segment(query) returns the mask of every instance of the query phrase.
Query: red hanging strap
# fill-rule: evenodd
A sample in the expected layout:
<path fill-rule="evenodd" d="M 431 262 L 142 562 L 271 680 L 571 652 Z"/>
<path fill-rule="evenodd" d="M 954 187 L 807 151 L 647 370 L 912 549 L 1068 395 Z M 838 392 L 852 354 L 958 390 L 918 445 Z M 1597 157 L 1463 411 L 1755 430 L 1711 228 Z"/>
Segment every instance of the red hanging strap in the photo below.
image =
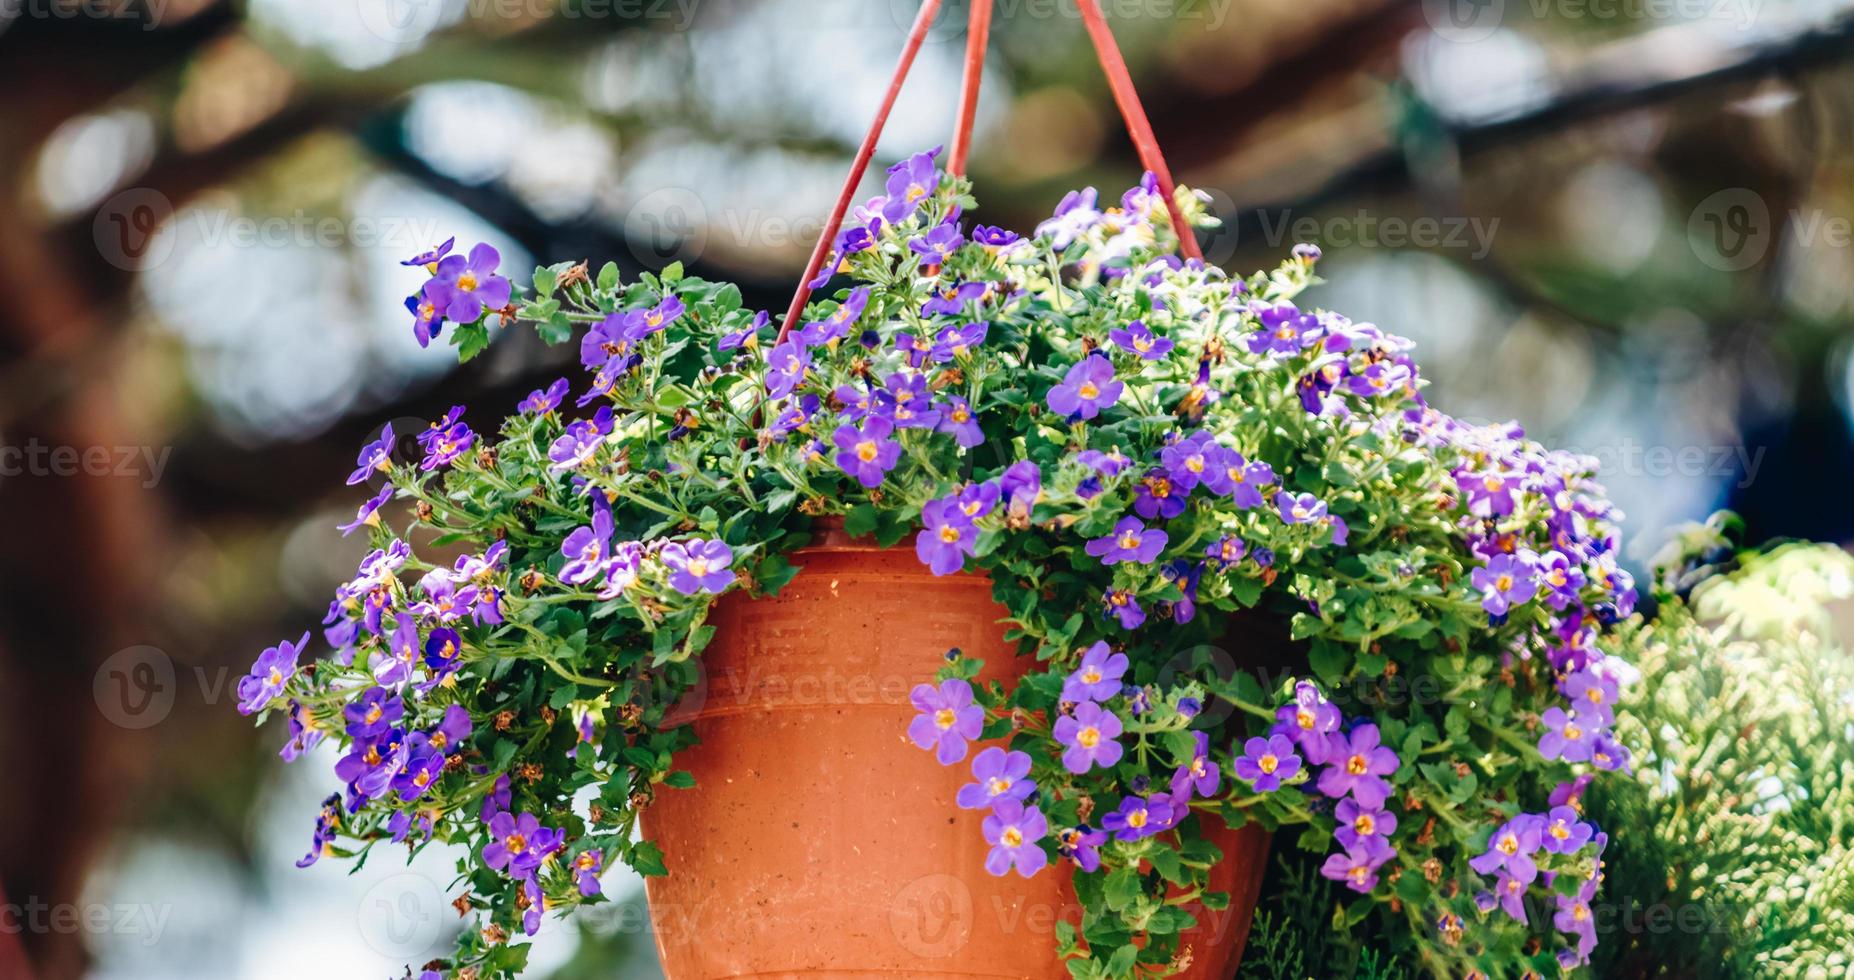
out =
<path fill-rule="evenodd" d="M 963 175 L 970 147 L 971 134 L 978 100 L 992 14 L 992 0 L 971 0 L 960 104 L 946 169 L 950 175 Z"/>
<path fill-rule="evenodd" d="M 1184 220 L 1174 194 L 1175 185 L 1132 81 L 1128 69 L 1096 0 L 1074 0 L 1095 48 L 1100 63 L 1144 168 L 1154 174 L 1179 241 L 1181 250 L 1188 258 L 1202 261 L 1202 254 L 1193 230 Z"/>
<path fill-rule="evenodd" d="M 870 128 L 859 148 L 840 194 L 813 250 L 802 278 L 778 333 L 775 345 L 784 342 L 797 323 L 811 292 L 809 283 L 816 277 L 842 224 L 843 219 L 868 167 L 883 129 L 917 53 L 938 12 L 941 0 L 923 0 L 900 56 L 892 79 Z"/>

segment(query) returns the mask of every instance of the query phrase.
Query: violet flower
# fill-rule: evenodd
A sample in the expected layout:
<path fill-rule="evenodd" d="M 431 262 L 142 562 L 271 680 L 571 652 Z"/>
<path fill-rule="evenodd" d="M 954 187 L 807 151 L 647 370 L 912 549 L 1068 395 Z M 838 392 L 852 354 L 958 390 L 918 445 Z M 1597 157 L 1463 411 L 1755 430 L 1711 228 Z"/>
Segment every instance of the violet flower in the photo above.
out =
<path fill-rule="evenodd" d="M 1032 764 L 1032 758 L 1026 753 L 1007 750 L 994 746 L 985 749 L 976 756 L 972 765 L 972 773 L 976 781 L 961 787 L 956 796 L 957 806 L 968 809 L 989 809 L 1002 800 L 1022 801 L 1035 791 L 1037 785 L 1028 778 Z"/>
<path fill-rule="evenodd" d="M 1051 733 L 1066 748 L 1062 756 L 1065 769 L 1076 774 L 1086 774 L 1092 767 L 1112 768 L 1120 759 L 1124 750 L 1117 740 L 1123 729 L 1122 722 L 1116 715 L 1091 701 L 1078 704 L 1072 715 L 1064 715 L 1056 720 Z"/>
<path fill-rule="evenodd" d="M 692 595 L 701 592 L 716 594 L 723 592 L 736 581 L 736 576 L 730 567 L 734 557 L 732 549 L 723 541 L 694 539 L 687 542 L 673 542 L 663 548 L 659 557 L 671 571 L 669 582 L 672 588 L 685 595 Z"/>
<path fill-rule="evenodd" d="M 991 846 L 985 865 L 987 871 L 994 876 L 1002 876 L 1014 867 L 1021 877 L 1030 878 L 1046 866 L 1049 859 L 1038 842 L 1047 834 L 1047 823 L 1037 806 L 1026 807 L 1016 799 L 1001 799 L 996 805 L 992 813 L 983 820 L 982 829 L 985 839 Z"/>
<path fill-rule="evenodd" d="M 1129 667 L 1129 657 L 1123 653 L 1111 652 L 1107 642 L 1097 642 L 1086 651 L 1078 668 L 1066 678 L 1061 695 L 1062 700 L 1073 702 L 1095 701 L 1104 702 L 1119 693 L 1122 685 L 1121 680 Z"/>
<path fill-rule="evenodd" d="M 1375 724 L 1363 724 L 1354 729 L 1347 739 L 1335 746 L 1336 752 L 1327 759 L 1328 766 L 1319 776 L 1317 787 L 1324 795 L 1336 799 L 1349 794 L 1362 805 L 1373 808 L 1380 807 L 1389 795 L 1390 785 L 1383 777 L 1395 772 L 1401 764 L 1392 751 L 1381 746 L 1379 730 Z"/>
<path fill-rule="evenodd" d="M 1112 533 L 1104 537 L 1087 541 L 1085 545 L 1086 553 L 1100 559 L 1104 565 L 1112 565 L 1124 561 L 1130 561 L 1140 564 L 1151 564 L 1167 544 L 1168 536 L 1162 529 L 1147 529 L 1139 517 L 1127 516 L 1117 522 Z"/>
<path fill-rule="evenodd" d="M 1051 389 L 1047 396 L 1048 407 L 1058 415 L 1073 421 L 1094 419 L 1104 409 L 1116 404 L 1126 385 L 1116 379 L 1112 362 L 1098 354 L 1091 354 L 1070 368 L 1062 382 Z"/>
<path fill-rule="evenodd" d="M 1147 361 L 1161 360 L 1174 348 L 1174 342 L 1168 338 L 1156 336 L 1141 320 L 1134 320 L 1124 328 L 1113 329 L 1109 334 L 1109 340 L 1118 347 Z"/>
<path fill-rule="evenodd" d="M 922 529 L 917 535 L 915 545 L 917 557 L 937 575 L 946 575 L 962 570 L 966 558 L 974 554 L 976 547 L 977 531 L 970 518 L 959 508 L 957 498 L 929 500 L 922 508 Z"/>
<path fill-rule="evenodd" d="M 439 291 L 436 296 L 447 318 L 461 324 L 471 324 L 480 318 L 486 309 L 493 311 L 509 305 L 512 286 L 507 278 L 495 274 L 501 260 L 498 251 L 486 243 L 479 243 L 472 248 L 467 258 L 460 255 L 448 255 L 437 264 L 434 285 Z"/>
<path fill-rule="evenodd" d="M 963 680 L 953 678 L 943 681 L 937 688 L 927 684 L 917 685 L 910 694 L 911 703 L 921 713 L 913 719 L 908 731 L 909 738 L 920 748 L 935 750 L 937 760 L 943 765 L 951 765 L 964 759 L 967 752 L 967 742 L 979 738 L 984 726 L 984 709 L 975 704 L 971 685 Z"/>
<path fill-rule="evenodd" d="M 1284 780 L 1299 772 L 1302 765 L 1302 759 L 1295 751 L 1294 745 L 1285 735 L 1275 734 L 1267 738 L 1253 737 L 1246 741 L 1243 754 L 1232 762 L 1232 772 L 1250 784 L 1257 793 L 1268 793 L 1280 788 Z"/>
<path fill-rule="evenodd" d="M 237 710 L 243 715 L 251 715 L 266 707 L 271 701 L 283 693 L 287 681 L 294 675 L 298 659 L 310 636 L 306 631 L 295 644 L 285 641 L 264 650 L 256 659 L 248 675 L 239 680 L 236 690 L 240 703 Z"/>
<path fill-rule="evenodd" d="M 901 454 L 901 445 L 889 437 L 896 426 L 887 419 L 877 415 L 871 415 L 862 420 L 861 428 L 848 424 L 840 425 L 831 437 L 838 451 L 834 457 L 836 465 L 866 488 L 878 487 L 883 483 L 887 473 L 898 465 Z"/>

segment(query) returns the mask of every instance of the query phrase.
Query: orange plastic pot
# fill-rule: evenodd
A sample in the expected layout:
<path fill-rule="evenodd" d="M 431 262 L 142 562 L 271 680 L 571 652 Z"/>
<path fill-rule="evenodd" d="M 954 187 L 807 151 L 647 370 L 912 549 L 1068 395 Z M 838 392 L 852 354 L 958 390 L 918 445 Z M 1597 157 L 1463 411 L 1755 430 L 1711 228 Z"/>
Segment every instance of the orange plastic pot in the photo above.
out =
<path fill-rule="evenodd" d="M 1080 918 L 1067 868 L 1053 868 L 1031 879 L 987 875 L 981 812 L 956 809 L 951 800 L 969 776 L 966 765 L 943 767 L 906 739 L 912 685 L 928 680 L 955 646 L 987 663 L 980 680 L 1013 680 L 1022 670 L 985 577 L 969 574 L 935 577 L 906 549 L 882 549 L 826 527 L 815 544 L 792 556 L 803 572 L 772 599 L 724 598 L 714 610 L 715 638 L 703 655 L 704 680 L 677 708 L 701 740 L 678 759 L 697 779 L 691 790 L 662 789 L 641 814 L 641 833 L 662 847 L 670 875 L 648 880 L 647 890 L 660 960 L 669 980 L 710 980 L 729 977 L 1064 978 L 1069 975 L 1055 954 L 1055 924 Z M 1268 847 L 1266 835 L 1251 828 L 1217 835 L 1226 859 L 1215 871 L 1217 887 L 1235 893 L 1229 910 L 1199 917 L 1191 978 L 1229 977 L 1240 955 Z"/>

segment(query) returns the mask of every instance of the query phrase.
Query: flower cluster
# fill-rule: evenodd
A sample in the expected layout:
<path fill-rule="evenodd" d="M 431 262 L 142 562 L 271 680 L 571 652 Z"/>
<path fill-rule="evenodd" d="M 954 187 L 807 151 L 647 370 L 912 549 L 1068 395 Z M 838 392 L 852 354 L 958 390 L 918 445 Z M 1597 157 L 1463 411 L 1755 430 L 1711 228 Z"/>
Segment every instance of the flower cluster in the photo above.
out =
<path fill-rule="evenodd" d="M 933 575 L 988 574 L 1028 668 L 1011 684 L 974 686 L 981 664 L 958 655 L 913 690 L 910 740 L 972 776 L 947 805 L 979 812 L 990 873 L 1033 876 L 1057 861 L 1073 865 L 1086 913 L 1064 952 L 1079 976 L 1166 975 L 1184 963 L 1185 904 L 1205 894 L 1216 825 L 1303 826 L 1301 845 L 1331 852 L 1323 872 L 1346 886 L 1351 920 L 1377 914 L 1440 972 L 1518 973 L 1585 959 L 1600 835 L 1556 788 L 1629 763 L 1610 726 L 1623 672 L 1607 652 L 1610 627 L 1632 614 L 1634 588 L 1616 562 L 1616 521 L 1587 458 L 1544 450 L 1512 426 L 1469 426 L 1428 405 L 1408 340 L 1303 303 L 1319 253 L 1302 247 L 1277 269 L 1241 278 L 1173 254 L 1177 232 L 1150 176 L 1113 202 L 1075 191 L 1029 236 L 964 221 L 976 204 L 929 152 L 900 161 L 830 244 L 811 304 L 781 333 L 732 286 L 687 277 L 677 265 L 626 283 L 615 265 L 538 268 L 531 289 L 511 286 L 493 248 L 443 246 L 407 261 L 431 275 L 410 302 L 421 343 L 444 335 L 468 358 L 488 344 L 487 317 L 530 322 L 549 343 L 577 342 L 583 374 L 538 387 L 496 426 L 472 426 L 458 407 L 418 434 L 408 459 L 390 426 L 362 448 L 348 483 L 370 488 L 344 533 L 365 534 L 371 550 L 328 608 L 323 657 L 303 664 L 308 638 L 267 649 L 239 685 L 240 711 L 287 715 L 286 759 L 321 751 L 333 761 L 339 790 L 316 815 L 312 856 L 360 854 L 382 842 L 454 841 L 469 846 L 467 907 L 483 917 L 438 975 L 510 976 L 525 956 L 509 937 L 602 897 L 597 877 L 614 860 L 660 875 L 663 855 L 634 832 L 638 809 L 694 780 L 673 765 L 695 736 L 670 713 L 715 628 L 707 619 L 719 597 L 777 593 L 819 516 L 914 553 Z M 1571 898 L 1551 923 L 1508 915 L 1514 887 Z M 1186 218 L 1205 221 L 1198 196 L 1178 193 Z"/>

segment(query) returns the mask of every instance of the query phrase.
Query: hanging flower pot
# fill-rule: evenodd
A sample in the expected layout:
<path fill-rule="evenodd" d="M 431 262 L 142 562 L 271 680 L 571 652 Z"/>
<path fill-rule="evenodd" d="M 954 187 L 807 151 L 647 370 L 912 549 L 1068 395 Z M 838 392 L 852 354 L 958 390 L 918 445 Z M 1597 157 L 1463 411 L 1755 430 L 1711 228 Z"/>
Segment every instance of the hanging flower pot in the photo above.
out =
<path fill-rule="evenodd" d="M 985 811 L 919 805 L 958 797 L 966 779 L 901 738 L 917 711 L 905 696 L 914 679 L 933 672 L 949 651 L 986 662 L 977 682 L 1015 684 L 1024 670 L 998 622 L 1005 616 L 983 574 L 935 576 L 910 552 L 848 537 L 840 520 L 827 520 L 815 542 L 791 555 L 801 575 L 774 598 L 727 597 L 715 607 L 716 638 L 704 654 L 704 679 L 674 709 L 693 726 L 700 743 L 681 757 L 696 786 L 660 795 L 641 811 L 640 827 L 665 853 L 669 875 L 648 880 L 660 962 L 677 979 L 749 976 L 1046 977 L 1064 973 L 1057 951 L 1056 925 L 1081 909 L 1066 872 L 1024 877 L 986 875 Z M 1231 832 L 1219 825 L 1207 837 L 1223 852 L 1209 887 L 1232 898 L 1222 911 L 1196 910 L 1203 923 L 1186 935 L 1195 959 L 1184 977 L 1227 977 L 1239 958 L 1268 846 L 1259 826 Z"/>
<path fill-rule="evenodd" d="M 937 2 L 929 0 L 784 321 L 743 308 L 739 289 L 667 269 L 626 283 L 615 265 L 558 264 L 516 288 L 488 245 L 409 258 L 430 275 L 409 303 L 415 336 L 480 352 L 493 325 L 531 322 L 550 343 L 576 342 L 586 376 L 536 390 L 490 433 L 453 410 L 404 445 L 390 428 L 364 447 L 348 482 L 379 487 L 344 528 L 375 547 L 330 605 L 322 636 L 335 653 L 300 666 L 309 636 L 265 650 L 237 688 L 241 712 L 288 714 L 287 760 L 332 742 L 335 777 L 302 864 L 438 839 L 459 847 L 456 905 L 478 921 L 420 980 L 513 977 L 547 914 L 605 902 L 602 872 L 619 861 L 646 875 L 660 950 L 672 980 L 741 976 L 1227 977 L 1241 954 L 1272 831 L 1329 854 L 1320 872 L 1352 897 L 1318 912 L 1322 928 L 1374 921 L 1399 949 L 1442 975 L 1543 973 L 1584 963 L 1597 937 L 1592 911 L 1607 839 L 1575 807 L 1590 778 L 1628 763 L 1609 727 L 1617 692 L 1610 627 L 1631 616 L 1635 589 L 1616 561 L 1616 518 L 1587 459 L 1530 443 L 1515 426 L 1469 426 L 1428 405 L 1408 341 L 1373 325 L 1295 306 L 1320 256 L 1304 245 L 1274 270 L 1236 278 L 1201 261 L 1190 228 L 1208 220 L 1198 196 L 1171 184 L 1094 0 L 1078 3 L 1149 173 L 1115 202 L 1082 189 L 1028 235 L 966 221 L 977 205 L 960 171 L 989 5 L 979 2 L 951 171 L 932 150 L 893 165 L 879 198 L 848 208 Z"/>

